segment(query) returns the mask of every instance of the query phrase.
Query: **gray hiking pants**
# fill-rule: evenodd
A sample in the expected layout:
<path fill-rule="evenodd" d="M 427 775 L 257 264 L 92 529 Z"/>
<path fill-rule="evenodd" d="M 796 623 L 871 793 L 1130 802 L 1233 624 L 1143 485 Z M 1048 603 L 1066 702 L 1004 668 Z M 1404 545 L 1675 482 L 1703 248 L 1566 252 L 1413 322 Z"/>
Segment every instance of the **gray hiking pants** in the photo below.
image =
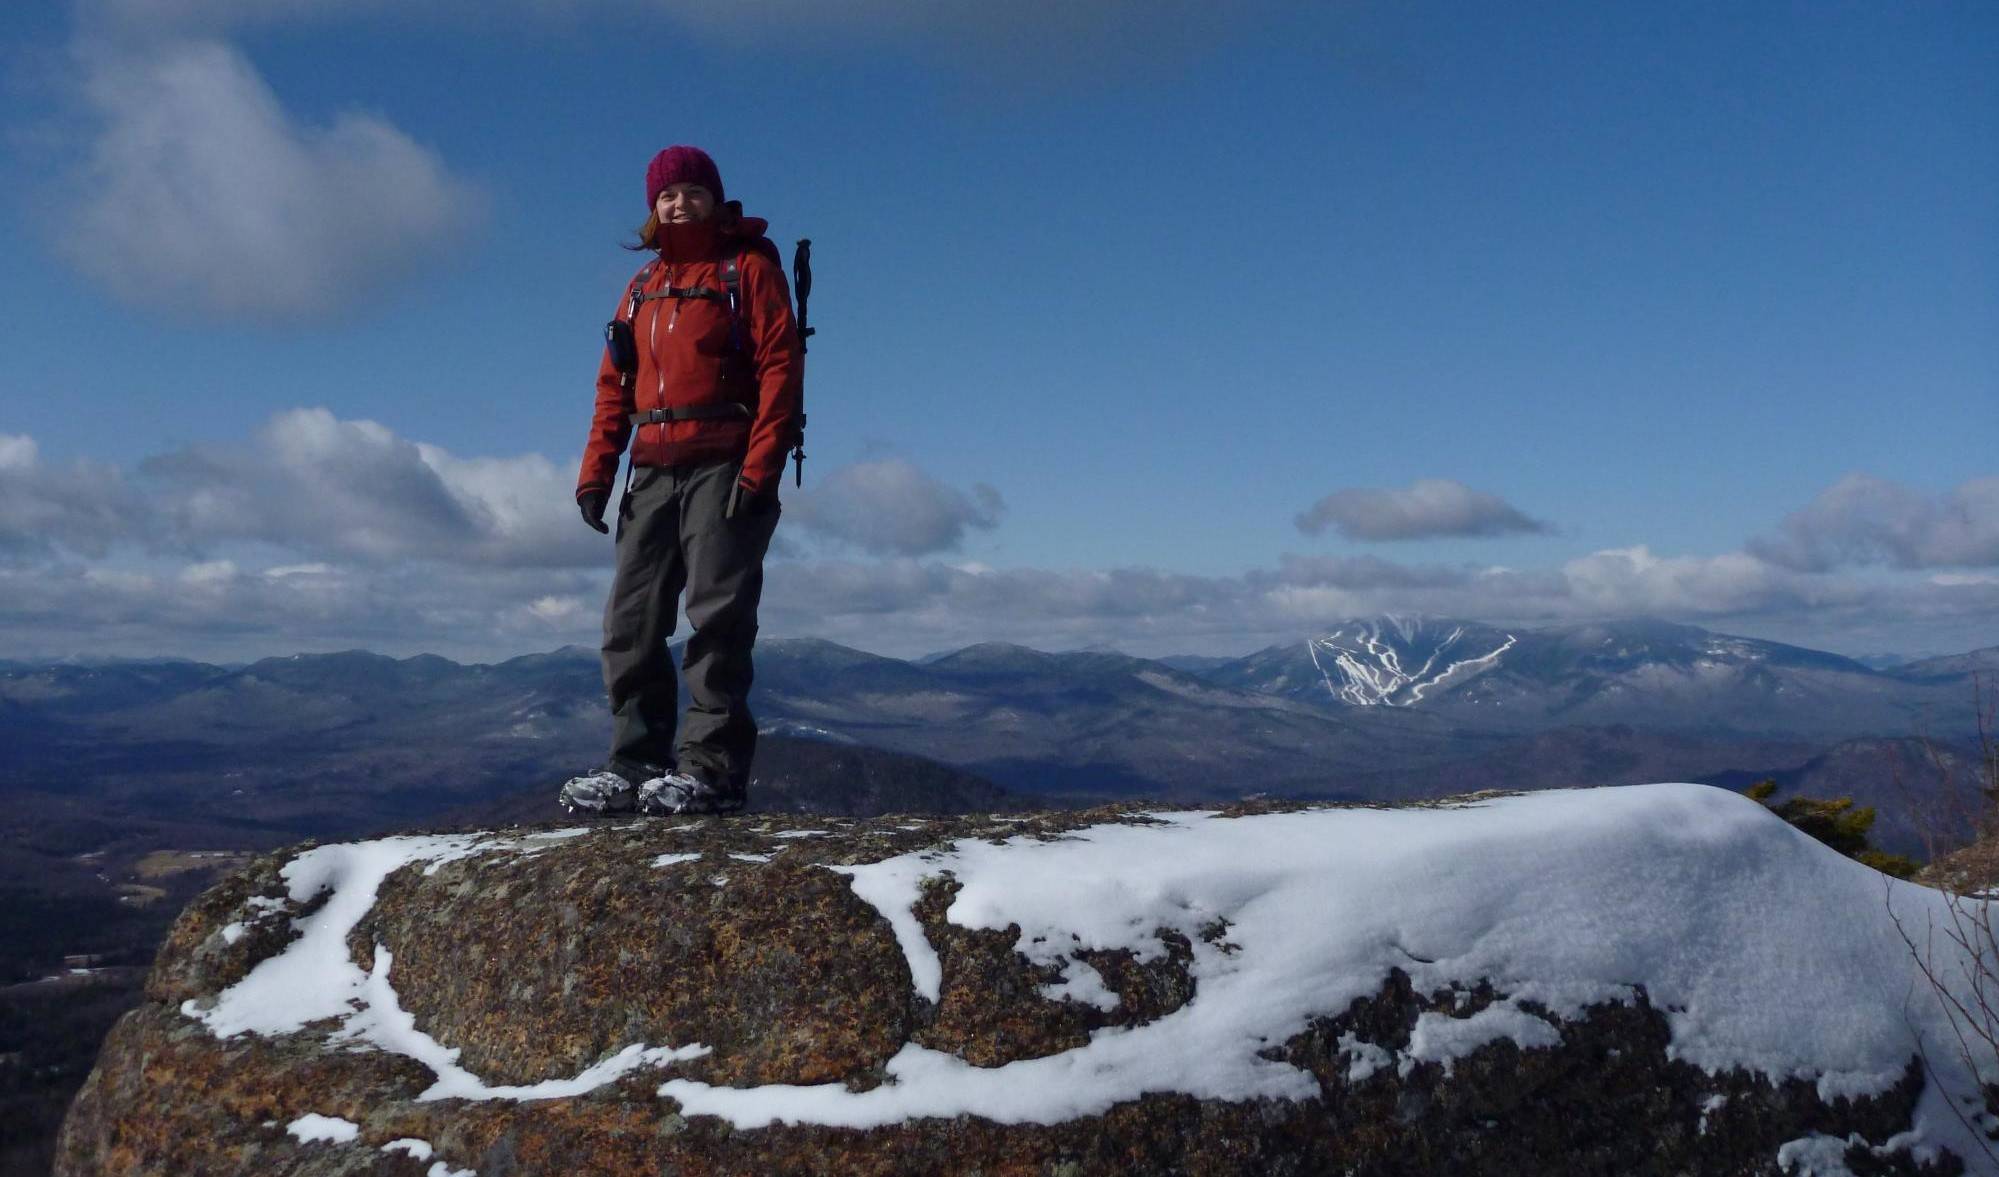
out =
<path fill-rule="evenodd" d="M 763 561 L 779 512 L 775 505 L 758 518 L 742 508 L 733 520 L 724 515 L 739 469 L 734 461 L 638 468 L 618 512 L 615 577 L 605 610 L 602 667 L 613 718 L 613 758 L 705 771 L 726 788 L 739 792 L 746 786 L 756 743 L 756 726 L 746 703 L 753 679 L 752 647 L 758 630 L 757 613 L 763 582 Z M 675 630 L 678 601 L 684 588 L 690 632 L 682 665 L 690 702 L 675 745 L 678 690 L 667 640 Z"/>

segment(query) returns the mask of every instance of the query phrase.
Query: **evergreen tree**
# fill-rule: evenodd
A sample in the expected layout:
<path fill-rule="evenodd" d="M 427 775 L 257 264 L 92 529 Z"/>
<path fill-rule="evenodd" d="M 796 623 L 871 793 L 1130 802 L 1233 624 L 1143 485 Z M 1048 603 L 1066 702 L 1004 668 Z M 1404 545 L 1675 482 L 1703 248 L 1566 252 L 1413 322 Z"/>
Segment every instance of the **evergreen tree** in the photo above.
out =
<path fill-rule="evenodd" d="M 1778 787 L 1775 779 L 1766 779 L 1751 786 L 1745 794 L 1764 805 L 1782 819 L 1815 839 L 1849 857 L 1891 876 L 1907 879 L 1913 876 L 1921 864 L 1906 856 L 1884 852 L 1870 847 L 1868 835 L 1877 817 L 1874 807 L 1855 807 L 1852 797 L 1833 799 L 1793 797 L 1774 805 L 1769 802 Z"/>

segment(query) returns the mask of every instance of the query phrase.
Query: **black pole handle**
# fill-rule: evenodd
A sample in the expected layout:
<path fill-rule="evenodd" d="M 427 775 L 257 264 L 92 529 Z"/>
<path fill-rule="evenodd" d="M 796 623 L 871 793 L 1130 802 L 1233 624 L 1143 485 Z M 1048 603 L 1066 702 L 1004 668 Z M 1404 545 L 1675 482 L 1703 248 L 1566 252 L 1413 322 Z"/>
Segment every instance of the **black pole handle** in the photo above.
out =
<path fill-rule="evenodd" d="M 806 340 L 816 332 L 808 324 L 808 302 L 812 288 L 811 239 L 798 239 L 793 260 L 793 284 L 798 306 L 797 324 L 801 342 L 801 354 L 807 350 Z"/>

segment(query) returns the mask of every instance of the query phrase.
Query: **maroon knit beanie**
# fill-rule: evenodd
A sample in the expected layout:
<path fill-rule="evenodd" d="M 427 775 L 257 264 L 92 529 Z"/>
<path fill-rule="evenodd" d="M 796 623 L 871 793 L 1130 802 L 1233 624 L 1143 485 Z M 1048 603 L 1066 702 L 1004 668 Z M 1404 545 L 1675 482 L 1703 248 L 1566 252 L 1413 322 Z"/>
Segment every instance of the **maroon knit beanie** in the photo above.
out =
<path fill-rule="evenodd" d="M 694 146 L 676 145 L 661 151 L 649 162 L 646 177 L 648 207 L 655 204 L 660 193 L 674 183 L 691 182 L 707 188 L 719 205 L 725 198 L 719 171 L 714 162 L 704 151 Z"/>

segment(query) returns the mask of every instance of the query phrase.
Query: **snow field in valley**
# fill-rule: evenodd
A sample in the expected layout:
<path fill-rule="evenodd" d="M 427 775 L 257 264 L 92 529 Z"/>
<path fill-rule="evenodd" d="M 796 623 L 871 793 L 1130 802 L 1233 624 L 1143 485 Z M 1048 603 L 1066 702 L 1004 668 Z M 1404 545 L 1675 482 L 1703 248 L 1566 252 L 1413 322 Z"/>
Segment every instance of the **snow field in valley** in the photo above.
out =
<path fill-rule="evenodd" d="M 1922 1037 L 1942 1084 L 1926 1087 L 1911 1130 L 1887 1144 L 1928 1157 L 1939 1146 L 1980 1155 L 1945 1094 L 1975 1091 L 1943 1013 L 1896 928 L 1897 918 L 1918 941 L 1950 918 L 1941 893 L 1888 879 L 1801 835 L 1751 800 L 1706 785 L 1667 784 L 1526 794 L 1440 808 L 1330 809 L 1230 819 L 1204 813 L 1159 813 L 1151 824 L 1097 826 L 1054 840 L 965 841 L 868 865 L 835 867 L 886 920 L 906 954 L 916 992 L 935 1000 L 942 970 L 912 911 L 924 880 L 948 873 L 960 886 L 946 918 L 964 927 L 1020 930 L 1019 952 L 1067 971 L 1044 995 L 1114 1008 L 1116 999 L 1076 953 L 1127 948 L 1142 960 L 1163 955 L 1162 928 L 1191 943 L 1195 998 L 1151 1024 L 1101 1029 L 1079 1049 L 986 1069 L 909 1043 L 888 1064 L 889 1082 L 860 1093 L 840 1085 L 728 1088 L 671 1078 L 658 1088 L 688 1115 L 717 1115 L 744 1129 L 782 1122 L 868 1127 L 928 1116 L 975 1115 L 1002 1122 L 1060 1123 L 1154 1091 L 1223 1100 L 1318 1097 L 1308 1073 L 1258 1054 L 1378 990 L 1392 967 L 1408 972 L 1419 993 L 1489 981 L 1504 998 L 1468 1019 L 1426 1012 L 1404 1052 L 1346 1037 L 1350 1077 L 1453 1060 L 1502 1037 L 1529 1049 L 1559 1042 L 1558 1029 L 1522 1002 L 1571 1018 L 1596 1003 L 1631 1000 L 1640 985 L 1671 1027 L 1670 1055 L 1711 1071 L 1733 1068 L 1814 1081 L 1823 1097 L 1876 1095 L 1897 1083 Z M 287 1032 L 321 1016 L 345 1018 L 344 1036 L 418 1059 L 439 1075 L 423 1098 L 553 1098 L 706 1050 L 632 1045 L 568 1081 L 493 1088 L 456 1066 L 457 1053 L 417 1031 L 389 985 L 386 949 L 365 973 L 348 960 L 344 940 L 393 869 L 487 852 L 534 852 L 536 845 L 461 837 L 401 838 L 312 849 L 284 868 L 294 901 L 333 891 L 290 946 L 213 1001 L 182 1007 L 218 1034 Z M 1810 1139 L 1785 1146 L 1801 1162 L 1827 1151 Z"/>

